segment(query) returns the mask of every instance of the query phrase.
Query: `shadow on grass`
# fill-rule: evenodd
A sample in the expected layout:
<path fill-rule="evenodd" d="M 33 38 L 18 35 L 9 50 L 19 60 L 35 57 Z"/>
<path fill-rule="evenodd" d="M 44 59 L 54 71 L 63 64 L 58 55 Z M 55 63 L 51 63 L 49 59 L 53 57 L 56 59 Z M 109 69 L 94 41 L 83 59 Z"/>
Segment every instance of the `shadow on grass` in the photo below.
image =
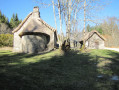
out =
<path fill-rule="evenodd" d="M 84 53 L 76 54 L 78 53 L 73 51 L 64 56 L 55 56 L 49 59 L 45 60 L 39 60 L 39 62 L 35 63 L 31 63 L 24 65 L 22 65 L 22 63 L 21 59 L 24 58 L 29 58 L 35 56 L 35 55 L 20 54 L 10 55 L 6 55 L 0 56 L 0 65 L 2 65 L 0 69 L 0 90 L 113 90 L 105 87 L 105 89 L 103 89 L 97 84 L 99 84 L 97 81 L 97 74 L 98 76 L 99 72 L 97 72 L 97 65 L 95 64 L 95 60 L 90 60 L 93 58 L 88 54 Z M 13 65 L 9 65 L 8 63 L 10 62 L 14 63 L 18 63 L 20 64 Z"/>
<path fill-rule="evenodd" d="M 0 63 L 0 67 L 9 66 L 8 64 L 11 63 L 15 63 L 22 64 L 23 63 L 21 59 L 24 58 L 29 58 L 37 55 L 33 54 L 26 54 L 22 53 L 12 54 L 8 54 L 11 52 L 7 51 L 9 52 L 4 51 L 6 52 L 0 52 L 0 54 L 2 53 L 4 55 L 0 55 Z"/>
<path fill-rule="evenodd" d="M 108 64 L 104 67 L 107 67 L 111 70 L 113 75 L 118 75 L 119 77 L 119 52 L 118 52 L 107 50 L 107 55 L 112 56 L 110 57 L 104 57 L 98 56 L 99 58 L 103 58 L 104 61 L 109 60 L 112 62 Z"/>
<path fill-rule="evenodd" d="M 102 81 L 101 82 L 103 81 L 105 84 L 101 85 L 103 86 L 106 85 L 110 88 L 106 89 L 103 90 L 119 90 L 119 79 L 118 81 L 119 78 L 119 52 L 112 51 L 110 50 L 106 50 L 106 55 L 109 55 L 107 56 L 103 56 L 105 57 L 100 56 L 99 57 L 97 53 L 97 55 L 98 63 L 102 62 L 105 63 L 105 66 L 101 67 L 97 67 L 98 71 L 100 69 L 102 74 L 103 73 L 104 73 L 104 77 L 102 78 L 105 80 L 102 80 L 98 81 L 98 82 Z M 116 78 L 114 79 L 115 76 L 118 76 L 118 78 Z M 113 76 L 113 80 L 112 78 Z M 111 57 L 108 57 L 109 56 Z"/>

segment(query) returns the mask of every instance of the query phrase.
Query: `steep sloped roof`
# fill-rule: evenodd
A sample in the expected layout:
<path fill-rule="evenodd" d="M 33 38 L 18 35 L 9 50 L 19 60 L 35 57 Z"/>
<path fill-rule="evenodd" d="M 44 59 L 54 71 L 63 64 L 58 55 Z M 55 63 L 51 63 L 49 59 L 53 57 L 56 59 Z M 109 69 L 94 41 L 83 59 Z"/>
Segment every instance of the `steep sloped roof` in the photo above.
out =
<path fill-rule="evenodd" d="M 100 33 L 95 30 L 91 30 L 93 31 L 87 33 L 81 40 L 85 40 L 86 41 L 90 38 L 91 38 L 94 33 L 98 35 L 99 37 L 105 41 L 106 40 Z"/>
<path fill-rule="evenodd" d="M 33 13 L 32 12 L 29 14 L 28 15 L 18 26 L 19 27 L 17 27 L 11 32 L 14 33 L 20 30 L 20 28 L 24 25 L 25 21 L 26 23 L 29 18 Z M 49 25 L 39 17 L 39 18 L 36 19 L 39 21 L 44 25 L 50 29 L 54 32 L 57 30 Z"/>

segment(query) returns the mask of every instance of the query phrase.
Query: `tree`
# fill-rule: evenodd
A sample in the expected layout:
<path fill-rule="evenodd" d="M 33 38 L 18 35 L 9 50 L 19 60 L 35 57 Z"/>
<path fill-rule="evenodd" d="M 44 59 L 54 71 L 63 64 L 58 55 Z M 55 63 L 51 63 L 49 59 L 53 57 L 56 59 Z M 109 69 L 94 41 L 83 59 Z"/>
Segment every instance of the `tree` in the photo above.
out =
<path fill-rule="evenodd" d="M 114 46 L 112 47 L 118 47 L 119 45 L 119 29 L 118 22 L 119 24 L 119 19 L 115 17 L 108 17 L 106 20 L 105 19 L 101 25 L 103 33 L 106 38 L 107 39 L 105 45 L 106 43 L 106 46 L 110 47 Z"/>
<path fill-rule="evenodd" d="M 59 18 L 60 24 L 60 35 L 62 35 L 63 34 L 62 29 L 62 24 L 63 20 L 65 22 L 66 30 L 65 29 L 66 33 L 66 38 L 69 39 L 70 39 L 70 37 L 71 33 L 77 30 L 79 25 L 77 23 L 80 21 L 78 20 L 82 21 L 78 18 L 82 15 L 83 10 L 84 11 L 83 16 L 84 14 L 84 20 L 83 18 L 84 26 L 84 33 L 85 31 L 86 23 L 87 21 L 96 22 L 91 18 L 92 16 L 88 13 L 93 12 L 97 11 L 96 10 L 94 10 L 98 8 L 96 7 L 103 6 L 104 3 L 101 2 L 101 0 L 55 0 L 55 3 L 55 4 L 51 2 L 50 4 L 49 2 L 49 4 L 44 1 L 46 0 L 42 0 L 40 1 L 39 1 L 41 6 L 49 6 L 53 4 L 54 7 L 56 11 L 58 11 Z M 100 3 L 100 5 L 97 4 Z M 54 0 L 50 0 L 53 1 L 54 1 Z"/>
<path fill-rule="evenodd" d="M 53 9 L 54 15 L 55 25 L 57 31 L 57 27 L 56 18 L 55 9 L 54 0 L 52 0 Z"/>
<path fill-rule="evenodd" d="M 105 46 L 110 47 L 119 47 L 119 19 L 115 17 L 107 17 L 109 18 L 105 19 L 104 20 L 101 24 L 94 26 L 87 25 L 87 31 L 96 30 L 106 38 L 105 45 Z"/>
<path fill-rule="evenodd" d="M 9 20 L 8 19 L 5 15 L 1 13 L 1 10 L 0 13 L 0 23 L 2 23 L 9 24 Z"/>
<path fill-rule="evenodd" d="M 11 29 L 9 27 L 9 21 L 7 17 L 3 14 L 2 13 L 0 10 L 0 34 L 2 34 L 11 33 Z"/>
<path fill-rule="evenodd" d="M 84 0 L 84 20 L 83 21 L 84 21 L 84 27 L 83 27 L 83 30 L 85 34 L 85 31 L 86 31 L 86 24 L 87 22 L 92 22 L 96 24 L 99 24 L 99 22 L 96 21 L 97 18 L 96 18 L 96 14 L 98 13 L 98 11 L 102 10 L 107 5 L 108 1 L 106 0 L 106 2 L 103 1 L 103 4 L 101 0 Z M 101 27 L 99 31 L 101 30 Z M 96 12 L 97 12 L 97 13 Z M 101 32 L 102 33 L 102 32 Z"/>
<path fill-rule="evenodd" d="M 0 34 L 4 34 L 11 33 L 11 30 L 8 25 L 4 23 L 0 23 Z"/>
<path fill-rule="evenodd" d="M 102 28 L 100 24 L 99 25 L 91 26 L 88 24 L 86 28 L 86 32 L 91 32 L 89 31 L 95 30 L 99 32 L 101 34 L 103 34 L 103 32 Z"/>
<path fill-rule="evenodd" d="M 10 23 L 7 17 L 3 14 L 2 13 L 0 10 L 0 34 L 12 33 L 11 32 L 11 30 L 19 25 L 19 22 L 20 24 L 22 20 L 19 20 L 18 15 L 17 14 L 13 14 L 10 20 Z"/>
<path fill-rule="evenodd" d="M 22 21 L 18 19 L 18 16 L 16 12 L 16 16 L 14 13 L 12 16 L 10 22 L 10 27 L 13 28 L 17 27 L 21 22 Z"/>
<path fill-rule="evenodd" d="M 60 0 L 58 0 L 58 11 L 59 15 L 60 27 L 60 31 L 61 39 L 61 43 L 60 44 L 64 43 L 63 42 L 63 36 L 62 25 L 61 12 L 61 4 Z"/>
<path fill-rule="evenodd" d="M 91 30 L 91 26 L 88 24 L 86 28 L 86 32 L 90 32 Z"/>
<path fill-rule="evenodd" d="M 85 32 L 86 30 L 85 31 L 86 27 L 85 29 L 86 23 L 86 0 L 84 0 L 84 34 L 85 36 Z"/>

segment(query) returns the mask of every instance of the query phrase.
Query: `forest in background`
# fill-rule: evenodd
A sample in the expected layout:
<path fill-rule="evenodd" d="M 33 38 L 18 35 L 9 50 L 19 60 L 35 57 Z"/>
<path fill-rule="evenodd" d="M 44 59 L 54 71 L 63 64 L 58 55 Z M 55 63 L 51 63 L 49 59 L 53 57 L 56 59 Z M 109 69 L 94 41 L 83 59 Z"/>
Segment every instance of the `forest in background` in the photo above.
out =
<path fill-rule="evenodd" d="M 104 36 L 106 40 L 105 42 L 105 46 L 108 47 L 119 47 L 119 19 L 116 17 L 109 17 L 105 19 L 104 18 L 103 22 L 98 25 L 94 26 L 90 26 L 89 23 L 86 28 L 86 32 L 89 32 L 93 30 L 97 30 L 100 34 Z"/>
<path fill-rule="evenodd" d="M 0 34 L 9 34 L 7 33 L 12 34 L 12 30 L 20 24 L 22 20 L 19 20 L 17 13 L 12 15 L 11 19 L 10 20 L 9 22 L 8 16 L 7 18 L 0 10 Z"/>
<path fill-rule="evenodd" d="M 10 20 L 9 22 L 9 20 L 0 10 L 0 47 L 9 46 L 7 47 L 12 47 L 13 45 L 13 37 L 12 30 L 18 26 L 21 22 L 23 20 L 19 20 L 18 15 L 17 14 L 13 14 Z"/>

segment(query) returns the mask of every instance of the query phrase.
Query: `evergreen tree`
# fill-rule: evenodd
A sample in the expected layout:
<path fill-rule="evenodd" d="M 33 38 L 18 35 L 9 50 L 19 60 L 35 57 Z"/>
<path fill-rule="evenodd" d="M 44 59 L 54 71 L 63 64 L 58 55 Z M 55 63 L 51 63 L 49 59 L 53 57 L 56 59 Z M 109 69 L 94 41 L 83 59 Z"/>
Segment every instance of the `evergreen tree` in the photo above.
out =
<path fill-rule="evenodd" d="M 20 21 L 16 12 L 15 21 L 15 26 L 17 27 L 20 23 Z"/>
<path fill-rule="evenodd" d="M 3 13 L 1 21 L 3 23 L 5 23 L 5 17 Z"/>
<path fill-rule="evenodd" d="M 88 24 L 86 28 L 86 31 L 89 32 L 91 31 L 91 28 L 89 24 Z"/>
<path fill-rule="evenodd" d="M 5 21 L 5 22 L 9 27 L 9 20 L 6 16 Z"/>
<path fill-rule="evenodd" d="M 8 32 L 9 34 L 10 27 L 12 29 L 18 26 L 21 21 L 21 19 L 20 21 L 17 14 L 13 14 L 10 20 L 10 23 L 7 17 L 3 14 L 2 13 L 0 10 L 0 33 L 7 33 Z M 10 32 L 11 32 L 11 31 L 10 30 Z"/>
<path fill-rule="evenodd" d="M 14 28 L 15 26 L 15 15 L 13 14 L 10 21 L 10 28 Z"/>
<path fill-rule="evenodd" d="M 19 23 L 21 23 L 21 20 L 19 20 L 17 13 L 12 15 L 11 19 L 10 19 L 10 23 L 7 17 L 4 14 L 2 14 L 2 12 L 0 11 L 0 35 L 1 33 L 8 33 L 11 32 L 12 29 L 16 27 L 19 25 Z M 11 29 L 11 30 L 10 29 Z"/>
<path fill-rule="evenodd" d="M 15 21 L 18 21 L 19 20 L 17 14 L 16 12 Z"/>
<path fill-rule="evenodd" d="M 9 20 L 8 19 L 5 15 L 1 13 L 1 10 L 0 12 L 0 23 L 4 23 L 8 25 L 9 24 Z"/>
<path fill-rule="evenodd" d="M 93 30 L 95 30 L 99 32 L 101 34 L 103 34 L 103 29 L 102 31 L 101 25 L 91 26 L 88 24 L 86 28 L 86 31 L 89 32 Z"/>
<path fill-rule="evenodd" d="M 18 15 L 16 14 L 17 15 L 13 14 L 11 19 L 10 22 L 10 27 L 13 28 L 17 27 L 21 22 L 22 21 L 18 19 Z"/>

